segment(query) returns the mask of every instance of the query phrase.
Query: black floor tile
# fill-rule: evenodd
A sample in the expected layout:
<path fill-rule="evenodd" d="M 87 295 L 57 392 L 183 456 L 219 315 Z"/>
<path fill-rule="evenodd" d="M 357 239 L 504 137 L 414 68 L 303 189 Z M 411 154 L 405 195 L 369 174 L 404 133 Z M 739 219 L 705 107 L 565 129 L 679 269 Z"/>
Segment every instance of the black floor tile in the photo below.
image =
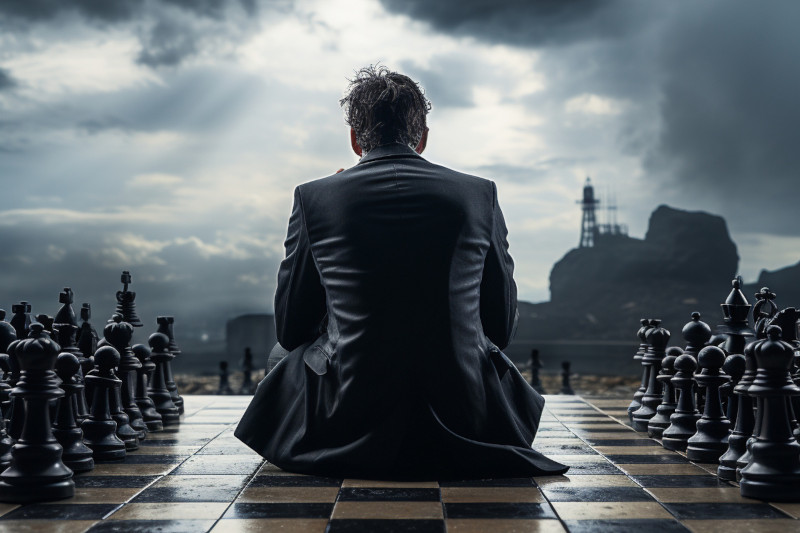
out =
<path fill-rule="evenodd" d="M 540 446 L 534 443 L 533 449 L 536 451 L 545 455 L 597 455 L 597 452 L 587 445 L 574 445 L 552 446 Z"/>
<path fill-rule="evenodd" d="M 145 502 L 231 502 L 244 486 L 248 476 L 237 475 L 211 476 L 190 476 L 168 476 L 163 478 L 131 500 L 136 503 Z"/>
<path fill-rule="evenodd" d="M 734 485 L 721 479 L 716 476 L 708 475 L 637 475 L 635 476 L 630 476 L 634 481 L 647 488 L 702 488 L 725 487 L 730 487 Z"/>
<path fill-rule="evenodd" d="M 527 487 L 536 486 L 532 478 L 499 478 L 497 479 L 470 480 L 450 481 L 442 481 L 439 483 L 440 487 Z"/>
<path fill-rule="evenodd" d="M 274 486 L 281 487 L 324 487 L 341 486 L 343 480 L 338 479 L 314 476 L 301 476 L 269 475 L 258 475 L 252 478 L 249 486 L 254 487 Z"/>
<path fill-rule="evenodd" d="M 591 502 L 626 502 L 653 501 L 652 496 L 642 489 L 638 487 L 579 487 L 562 486 L 550 488 L 546 487 L 541 489 L 549 501 L 560 502 L 576 502 L 580 501 Z"/>
<path fill-rule="evenodd" d="M 492 518 L 523 519 L 557 518 L 551 507 L 546 503 L 541 504 L 537 503 L 444 503 L 445 517 L 449 519 L 487 519 Z"/>
<path fill-rule="evenodd" d="M 583 463 L 575 465 L 571 465 L 567 474 L 572 475 L 625 475 L 622 471 L 614 465 L 609 463 Z"/>
<path fill-rule="evenodd" d="M 170 473 L 170 475 L 251 475 L 259 468 L 263 462 L 263 458 L 256 456 L 226 456 L 220 457 L 212 455 L 196 455 L 191 457 Z"/>
<path fill-rule="evenodd" d="M 203 533 L 208 531 L 215 525 L 215 520 L 107 520 L 96 524 L 89 529 L 87 533 L 191 533 Z"/>
<path fill-rule="evenodd" d="M 670 533 L 687 532 L 688 529 L 675 520 L 663 519 L 624 519 L 622 520 L 569 520 L 564 522 L 570 533 L 647 533 L 651 532 Z"/>
<path fill-rule="evenodd" d="M 43 519 L 48 520 L 52 519 L 67 520 L 95 520 L 100 519 L 121 505 L 122 504 L 29 504 L 16 509 L 0 517 L 0 523 L 1 525 L 3 520 L 26 519 Z M 0 525 L 0 531 L 3 529 Z"/>
<path fill-rule="evenodd" d="M 162 476 L 102 476 L 80 475 L 72 478 L 77 488 L 143 488 Z"/>
<path fill-rule="evenodd" d="M 677 518 L 682 520 L 695 519 L 753 519 L 776 518 L 787 518 L 784 514 L 767 504 L 755 503 L 751 504 L 737 503 L 662 503 L 663 506 Z"/>
<path fill-rule="evenodd" d="M 590 444 L 594 446 L 661 446 L 658 442 L 650 439 L 595 439 L 584 437 L 584 439 Z"/>
<path fill-rule="evenodd" d="M 189 454 L 181 455 L 162 454 L 135 455 L 127 454 L 123 462 L 127 464 L 162 464 L 179 463 L 185 460 L 189 457 Z"/>
<path fill-rule="evenodd" d="M 370 488 L 342 487 L 338 495 L 338 501 L 440 501 L 441 495 L 439 489 L 425 488 Z"/>
<path fill-rule="evenodd" d="M 606 456 L 611 462 L 618 464 L 672 464 L 689 463 L 689 461 L 684 457 L 677 454 L 670 454 L 672 453 L 664 455 L 610 455 Z"/>
<path fill-rule="evenodd" d="M 328 519 L 331 515 L 334 503 L 234 503 L 227 511 L 222 519 L 229 519 L 234 518 L 243 519 L 266 518 L 309 518 Z"/>
<path fill-rule="evenodd" d="M 361 519 L 342 519 L 330 521 L 325 533 L 445 533 L 445 523 L 441 520 L 403 520 L 399 519 L 395 520 Z"/>

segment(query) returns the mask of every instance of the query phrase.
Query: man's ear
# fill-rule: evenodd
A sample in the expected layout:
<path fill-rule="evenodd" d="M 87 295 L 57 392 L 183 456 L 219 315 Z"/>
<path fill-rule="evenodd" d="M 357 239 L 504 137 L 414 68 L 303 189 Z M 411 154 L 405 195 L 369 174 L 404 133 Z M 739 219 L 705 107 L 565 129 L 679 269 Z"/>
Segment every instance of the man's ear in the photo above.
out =
<path fill-rule="evenodd" d="M 426 127 L 418 145 L 415 150 L 418 154 L 422 154 L 422 153 L 425 149 L 427 144 L 428 134 L 429 129 Z"/>
<path fill-rule="evenodd" d="M 350 140 L 352 149 L 357 156 L 362 157 L 362 148 L 358 143 L 356 139 L 356 133 L 352 127 L 350 130 Z"/>

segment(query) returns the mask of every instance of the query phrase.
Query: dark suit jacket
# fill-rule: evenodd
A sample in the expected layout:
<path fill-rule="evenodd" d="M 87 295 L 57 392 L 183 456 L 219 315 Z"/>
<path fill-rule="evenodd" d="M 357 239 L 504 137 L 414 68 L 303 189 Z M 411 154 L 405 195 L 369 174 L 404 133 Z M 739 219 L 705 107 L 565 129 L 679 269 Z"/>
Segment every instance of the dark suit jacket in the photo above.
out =
<path fill-rule="evenodd" d="M 452 478 L 524 476 L 564 472 L 567 468 L 531 450 L 544 402 L 501 351 L 509 342 L 516 326 L 517 306 L 512 260 L 508 252 L 507 231 L 493 182 L 432 164 L 403 144 L 392 144 L 375 148 L 350 170 L 297 186 L 274 300 L 278 341 L 291 352 L 263 381 L 234 434 L 271 462 L 286 470 L 339 477 L 384 478 Z"/>

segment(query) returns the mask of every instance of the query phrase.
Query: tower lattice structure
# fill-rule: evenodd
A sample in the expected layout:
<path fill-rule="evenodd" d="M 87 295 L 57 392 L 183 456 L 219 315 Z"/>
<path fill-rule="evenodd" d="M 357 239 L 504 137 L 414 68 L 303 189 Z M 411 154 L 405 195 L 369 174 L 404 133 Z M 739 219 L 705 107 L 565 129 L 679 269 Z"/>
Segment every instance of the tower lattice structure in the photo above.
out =
<path fill-rule="evenodd" d="M 594 196 L 594 189 L 588 176 L 583 189 L 583 198 L 575 202 L 581 205 L 583 215 L 582 220 L 580 244 L 581 248 L 594 246 L 597 231 L 597 227 L 595 211 L 595 207 L 599 204 L 599 200 L 596 200 Z"/>

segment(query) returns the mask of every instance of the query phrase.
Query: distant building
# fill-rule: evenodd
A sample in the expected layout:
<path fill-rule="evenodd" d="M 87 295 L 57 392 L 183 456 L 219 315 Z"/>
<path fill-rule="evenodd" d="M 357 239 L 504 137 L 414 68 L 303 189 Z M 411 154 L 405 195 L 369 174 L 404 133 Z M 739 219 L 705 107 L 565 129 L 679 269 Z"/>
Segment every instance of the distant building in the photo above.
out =
<path fill-rule="evenodd" d="M 615 202 L 607 198 L 604 207 L 606 218 L 605 223 L 597 223 L 596 209 L 602 202 L 595 197 L 594 188 L 588 176 L 583 189 L 583 198 L 575 203 L 580 204 L 583 213 L 579 248 L 585 248 L 592 247 L 610 238 L 627 237 L 628 233 L 627 225 L 617 223 L 617 207 Z"/>
<path fill-rule="evenodd" d="M 272 314 L 246 314 L 228 320 L 226 324 L 226 349 L 227 357 L 235 369 L 239 366 L 239 362 L 243 357 L 247 347 L 252 351 L 255 367 L 265 367 L 269 353 L 277 341 L 276 337 L 274 317 Z"/>

